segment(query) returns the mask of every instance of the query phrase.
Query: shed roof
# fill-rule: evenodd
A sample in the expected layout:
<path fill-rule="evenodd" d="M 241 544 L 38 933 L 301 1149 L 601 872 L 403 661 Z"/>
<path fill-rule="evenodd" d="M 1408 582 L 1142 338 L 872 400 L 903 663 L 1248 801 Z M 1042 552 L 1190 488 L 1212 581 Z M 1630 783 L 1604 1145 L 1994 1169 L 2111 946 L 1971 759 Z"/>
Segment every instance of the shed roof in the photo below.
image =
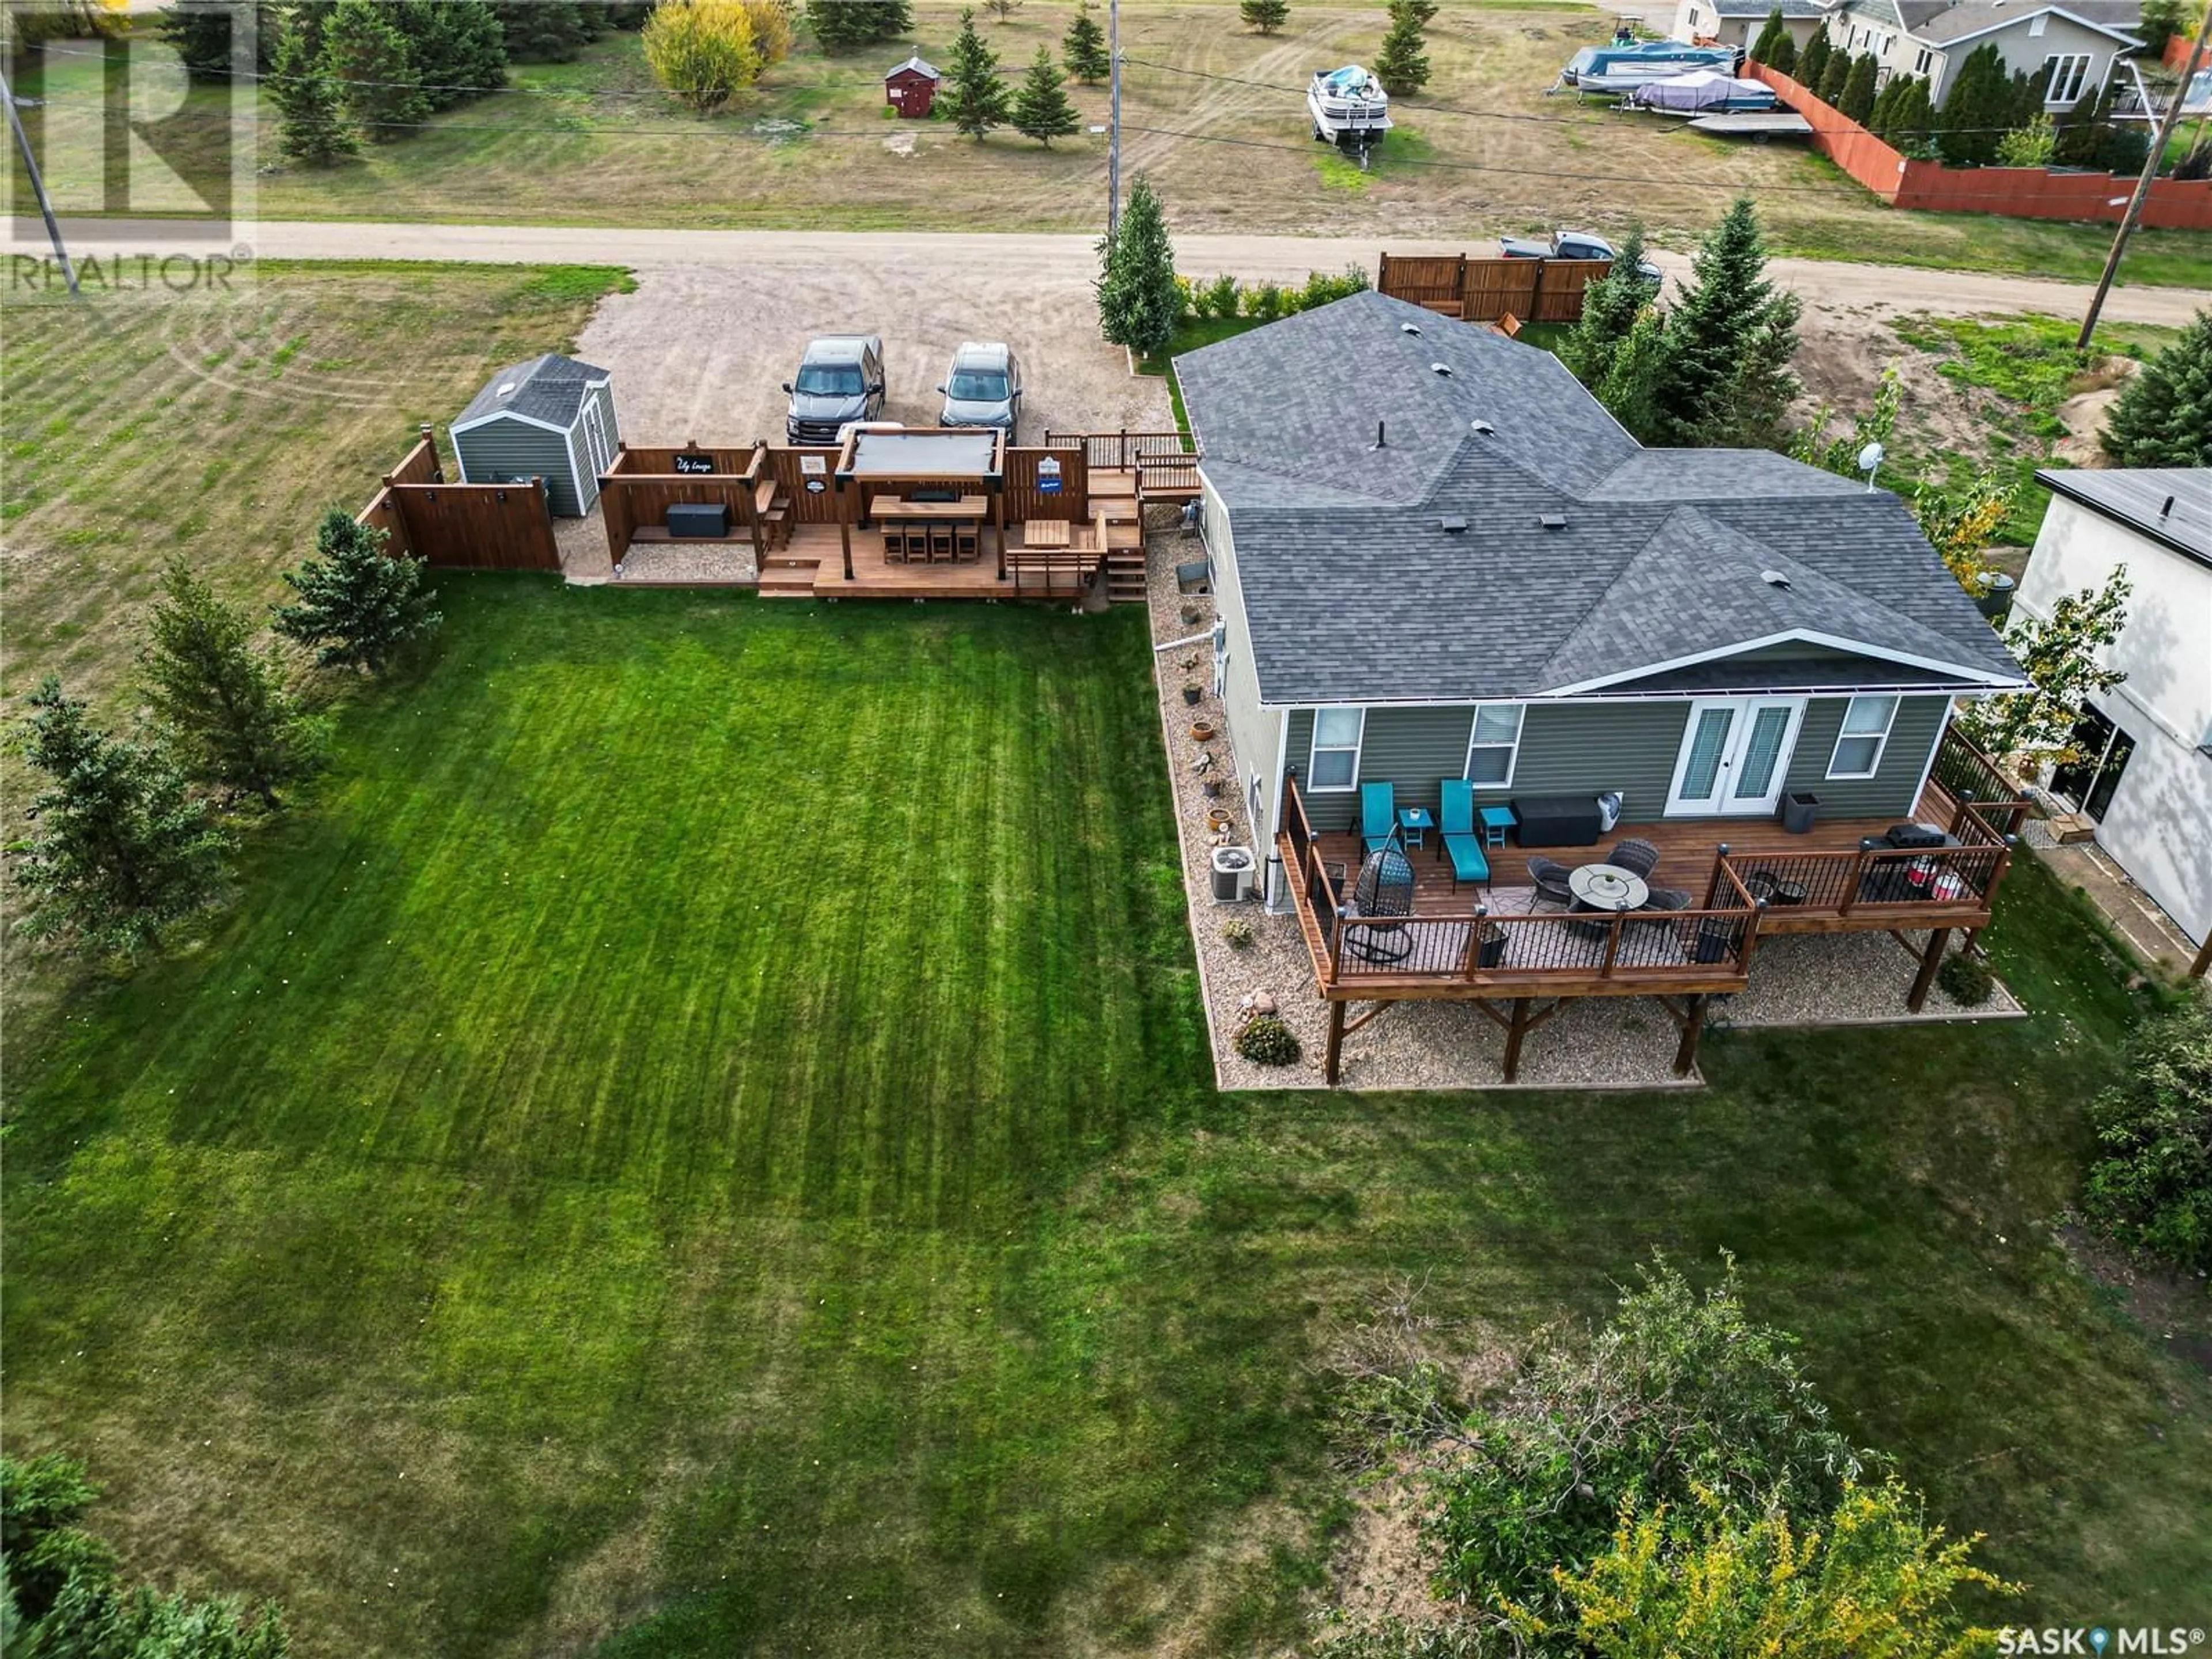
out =
<path fill-rule="evenodd" d="M 1236 564 L 1264 700 L 1273 703 L 1455 700 L 1559 694 L 1667 673 L 1728 653 L 1793 640 L 1933 672 L 1937 684 L 2018 684 L 2018 669 L 1895 496 L 1765 451 L 1645 450 L 1547 352 L 1369 292 L 1177 358 L 1176 370 L 1208 481 L 1230 510 Z"/>
<path fill-rule="evenodd" d="M 917 74 L 933 82 L 941 80 L 940 72 L 916 54 L 885 73 L 884 80 L 888 81 L 903 74 Z"/>
<path fill-rule="evenodd" d="M 576 422 L 587 387 L 611 380 L 609 371 L 565 356 L 550 353 L 506 368 L 492 377 L 452 424 L 455 431 L 498 416 L 512 416 L 566 430 Z"/>
<path fill-rule="evenodd" d="M 2098 470 L 2041 469 L 2036 479 L 2054 491 L 2171 548 L 2196 562 L 2212 568 L 2212 468 Z"/>

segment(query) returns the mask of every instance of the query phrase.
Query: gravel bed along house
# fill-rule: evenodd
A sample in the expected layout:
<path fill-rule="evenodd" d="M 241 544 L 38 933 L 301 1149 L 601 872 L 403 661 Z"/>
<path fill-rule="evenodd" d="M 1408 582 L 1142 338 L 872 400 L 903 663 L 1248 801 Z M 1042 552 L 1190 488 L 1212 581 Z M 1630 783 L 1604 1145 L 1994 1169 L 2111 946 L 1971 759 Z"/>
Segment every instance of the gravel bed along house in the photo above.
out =
<path fill-rule="evenodd" d="M 617 585 L 691 584 L 752 585 L 757 579 L 755 555 L 750 544 L 660 542 L 633 544 L 613 579 Z"/>
<path fill-rule="evenodd" d="M 1211 690 L 1212 598 L 1179 592 L 1175 566 L 1199 556 L 1197 539 L 1172 526 L 1152 528 L 1147 537 L 1147 588 L 1152 634 L 1184 878 L 1218 1085 L 1224 1090 L 1321 1087 L 1328 1017 L 1294 915 L 1270 915 L 1261 902 L 1221 903 L 1212 899 L 1210 853 L 1218 842 L 1255 847 L 1250 816 L 1225 733 L 1202 745 L 1190 733 L 1198 720 L 1224 727 L 1221 703 Z M 1680 1034 L 1671 1018 L 1648 998 L 1577 999 L 1525 1038 L 1518 1079 L 1509 1086 L 1500 1078 L 1505 1034 L 1470 1004 L 1437 1001 L 1401 1003 L 1343 1040 L 1341 1086 L 1356 1090 L 1649 1089 L 1702 1086 L 1698 1073 L 1678 1079 L 1671 1068 Z M 1936 988 L 1917 1017 L 1904 1008 L 1915 964 L 1887 933 L 1773 937 L 1759 945 L 1747 991 L 1712 1008 L 1714 1027 L 1923 1023 L 2021 1016 L 2025 1012 L 2001 983 L 1981 1008 L 1961 1008 Z M 1249 999 L 1266 997 L 1300 1040 L 1301 1060 L 1288 1067 L 1261 1066 L 1241 1058 L 1231 1045 Z M 1252 943 L 1235 949 L 1222 931 L 1233 920 L 1250 926 Z M 1206 812 L 1219 806 L 1231 815 L 1226 832 L 1211 830 Z M 1224 780 L 1218 798 L 1203 793 L 1206 776 Z M 1195 705 L 1183 701 L 1187 680 L 1202 688 Z"/>

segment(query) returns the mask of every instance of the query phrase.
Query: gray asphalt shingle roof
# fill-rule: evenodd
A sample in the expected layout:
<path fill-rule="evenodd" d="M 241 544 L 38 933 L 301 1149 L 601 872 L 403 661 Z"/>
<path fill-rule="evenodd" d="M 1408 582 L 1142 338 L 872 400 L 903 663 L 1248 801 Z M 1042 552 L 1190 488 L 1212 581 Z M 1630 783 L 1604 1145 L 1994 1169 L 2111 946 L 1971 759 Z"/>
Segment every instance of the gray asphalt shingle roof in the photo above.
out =
<path fill-rule="evenodd" d="M 2212 566 L 2212 468 L 2155 468 L 2089 470 L 2039 469 L 2035 477 L 2049 488 L 2163 544 L 2198 563 Z"/>
<path fill-rule="evenodd" d="M 1177 358 L 1176 370 L 1207 479 L 1227 508 L 1262 697 L 1273 703 L 1520 697 L 1791 632 L 1825 635 L 1977 673 L 2016 678 L 2019 671 L 1894 496 L 1764 451 L 1644 451 L 1548 353 L 1368 292 Z M 1786 591 L 1761 580 L 1770 568 L 1790 578 Z"/>
<path fill-rule="evenodd" d="M 1763 19 L 1778 4 L 1784 19 L 1811 19 L 1825 15 L 1829 9 L 1824 0 L 1718 0 L 1716 9 L 1717 15 L 1724 17 L 1755 17 Z"/>
<path fill-rule="evenodd" d="M 495 414 L 513 414 L 538 420 L 565 429 L 575 422 L 587 383 L 611 380 L 608 371 L 556 354 L 550 354 L 507 367 L 491 378 L 453 424 L 460 425 Z"/>

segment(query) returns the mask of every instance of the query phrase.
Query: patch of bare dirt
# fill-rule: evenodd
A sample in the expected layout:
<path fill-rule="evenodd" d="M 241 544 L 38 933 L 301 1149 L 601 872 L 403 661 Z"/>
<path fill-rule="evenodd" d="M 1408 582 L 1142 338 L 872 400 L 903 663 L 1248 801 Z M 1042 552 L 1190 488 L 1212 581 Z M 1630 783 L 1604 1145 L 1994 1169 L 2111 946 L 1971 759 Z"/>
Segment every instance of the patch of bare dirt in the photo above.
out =
<path fill-rule="evenodd" d="M 1869 307 L 1830 307 L 1809 304 L 1800 324 L 1800 348 L 1793 366 L 1804 383 L 1804 392 L 1791 416 L 1801 422 L 1811 420 L 1823 404 L 1834 411 L 1830 431 L 1841 431 L 1871 406 L 1884 372 L 1893 362 L 1899 368 L 1902 390 L 1897 441 L 1917 453 L 1946 450 L 1979 454 L 1986 442 L 1987 428 L 1977 403 L 1981 395 L 1936 372 L 1942 358 L 1907 344 L 1894 331 L 1893 313 Z"/>
<path fill-rule="evenodd" d="M 2122 1250 L 2075 1224 L 2059 1228 L 2057 1239 L 2084 1272 L 2120 1297 L 2130 1316 L 2149 1338 L 2166 1352 L 2207 1375 L 2212 1376 L 2212 1290 L 2203 1277 L 2136 1261 Z"/>
<path fill-rule="evenodd" d="M 2056 459 L 2078 468 L 2101 468 L 2111 465 L 2097 439 L 2111 409 L 2139 366 L 2130 358 L 2116 356 L 2105 359 L 2081 388 L 2059 405 L 2057 414 L 2068 433 L 2053 449 Z"/>

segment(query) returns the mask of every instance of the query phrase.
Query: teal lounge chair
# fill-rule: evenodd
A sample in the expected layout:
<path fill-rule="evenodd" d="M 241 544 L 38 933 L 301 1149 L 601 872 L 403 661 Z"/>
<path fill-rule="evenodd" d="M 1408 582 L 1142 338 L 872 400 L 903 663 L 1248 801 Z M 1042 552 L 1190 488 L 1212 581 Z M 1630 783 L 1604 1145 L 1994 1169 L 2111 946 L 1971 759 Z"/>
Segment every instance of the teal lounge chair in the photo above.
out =
<path fill-rule="evenodd" d="M 1394 786 L 1386 781 L 1363 783 L 1360 787 L 1360 828 L 1364 856 L 1396 842 L 1398 836 Z"/>
<path fill-rule="evenodd" d="M 1462 881 L 1490 883 L 1492 875 L 1477 829 L 1472 783 L 1464 780 L 1443 780 L 1441 784 L 1439 856 L 1449 856 L 1452 864 L 1455 892 Z"/>

